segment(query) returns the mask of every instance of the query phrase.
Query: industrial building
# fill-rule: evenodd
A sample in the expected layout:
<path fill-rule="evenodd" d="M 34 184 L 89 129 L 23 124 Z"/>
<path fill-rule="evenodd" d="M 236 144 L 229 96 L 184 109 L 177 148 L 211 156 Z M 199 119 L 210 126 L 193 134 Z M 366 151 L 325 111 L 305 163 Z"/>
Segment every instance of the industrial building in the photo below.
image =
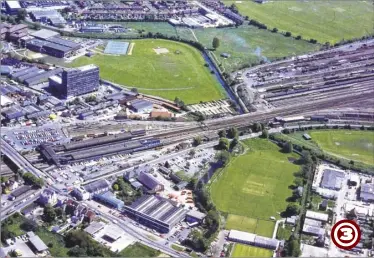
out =
<path fill-rule="evenodd" d="M 143 172 L 140 172 L 139 176 L 138 176 L 137 180 L 141 183 L 146 187 L 148 191 L 155 192 L 159 192 L 164 190 L 164 185 L 162 184 L 151 174 Z"/>
<path fill-rule="evenodd" d="M 85 33 L 102 33 L 106 31 L 107 30 L 105 26 L 102 24 L 85 24 L 81 26 L 80 31 L 80 32 Z"/>
<path fill-rule="evenodd" d="M 340 190 L 345 179 L 345 173 L 343 172 L 329 169 L 325 169 L 323 172 L 323 175 L 321 183 L 321 187 L 333 190 Z"/>
<path fill-rule="evenodd" d="M 50 23 L 55 26 L 67 24 L 65 20 L 60 13 L 56 10 L 52 10 L 38 9 L 40 10 L 35 9 L 37 10 L 33 10 L 30 12 L 30 16 L 34 22 Z"/>
<path fill-rule="evenodd" d="M 207 215 L 203 213 L 195 210 L 190 210 L 186 215 L 186 221 L 189 223 L 196 223 L 194 222 L 202 223 L 204 219 L 206 216 Z"/>
<path fill-rule="evenodd" d="M 321 228 L 322 227 L 317 227 L 304 224 L 302 232 L 305 234 L 316 236 L 323 236 L 325 233 L 325 229 Z"/>
<path fill-rule="evenodd" d="M 50 86 L 54 88 L 54 89 L 62 98 L 66 98 L 73 97 L 89 93 L 98 90 L 100 81 L 99 72 L 99 68 L 96 66 L 91 64 L 77 68 L 66 69 L 62 72 L 61 79 L 61 83 L 59 84 L 60 80 L 54 77 L 49 80 L 54 82 Z"/>
<path fill-rule="evenodd" d="M 106 192 L 110 190 L 110 184 L 107 180 L 103 179 L 101 179 L 91 183 L 84 186 L 85 191 L 89 193 L 91 197 L 96 194 L 100 194 Z"/>
<path fill-rule="evenodd" d="M 63 39 L 59 37 L 59 33 L 46 29 L 42 29 L 31 34 L 32 38 L 26 42 L 26 48 L 27 48 L 35 52 L 39 52 L 40 53 L 45 54 L 59 58 L 63 58 L 69 56 L 73 52 L 79 49 L 81 45 L 70 40 Z"/>
<path fill-rule="evenodd" d="M 124 207 L 124 202 L 118 199 L 117 199 L 115 195 L 108 191 L 109 192 L 107 192 L 100 194 L 95 194 L 93 195 L 93 199 L 110 207 L 113 208 L 120 210 Z"/>
<path fill-rule="evenodd" d="M 70 143 L 62 145 L 55 145 L 41 144 L 38 149 L 46 161 L 57 165 L 62 164 L 69 164 L 81 161 L 92 160 L 96 160 L 103 157 L 121 154 L 129 154 L 149 149 L 155 148 L 162 145 L 161 141 L 158 139 L 136 140 L 131 140 L 131 138 L 142 135 L 136 133 L 123 133 L 115 135 L 101 137 L 83 141 Z"/>
<path fill-rule="evenodd" d="M 13 201 L 14 200 L 24 195 L 29 191 L 33 188 L 32 187 L 28 185 L 23 185 L 25 186 L 22 186 L 13 191 L 8 197 L 8 199 Z"/>
<path fill-rule="evenodd" d="M 164 198 L 157 196 L 150 195 L 146 195 L 141 197 L 130 206 L 125 206 L 125 211 L 127 215 L 140 223 L 145 225 L 158 231 L 162 233 L 167 233 L 178 223 L 184 219 L 188 211 L 180 207 L 175 206 L 172 202 Z"/>
<path fill-rule="evenodd" d="M 152 102 L 145 100 L 141 99 L 137 99 L 130 102 L 131 107 L 135 112 L 140 113 L 150 113 L 152 111 L 153 107 L 153 106 Z"/>
<path fill-rule="evenodd" d="M 94 236 L 94 235 L 105 227 L 105 224 L 102 222 L 92 222 L 89 226 L 84 229 L 85 232 L 92 236 Z"/>
<path fill-rule="evenodd" d="M 360 196 L 361 200 L 365 201 L 370 202 L 374 201 L 374 184 L 372 183 L 365 183 L 361 185 L 361 187 Z"/>
<path fill-rule="evenodd" d="M 10 1 L 5 1 L 5 9 L 7 14 L 12 15 L 16 15 L 21 8 L 22 8 L 19 2 L 20 1 L 8 0 Z"/>
<path fill-rule="evenodd" d="M 255 234 L 245 232 L 236 230 L 230 230 L 228 237 L 228 239 L 232 241 L 250 245 L 252 245 L 268 249 L 275 250 L 278 248 L 279 242 L 277 239 L 275 239 L 259 236 Z"/>
<path fill-rule="evenodd" d="M 304 221 L 304 225 L 307 225 L 317 227 L 322 227 L 322 222 L 317 220 L 306 218 Z"/>
<path fill-rule="evenodd" d="M 321 213 L 308 210 L 306 213 L 306 218 L 307 218 L 320 221 L 324 223 L 326 223 L 328 220 L 328 214 Z"/>

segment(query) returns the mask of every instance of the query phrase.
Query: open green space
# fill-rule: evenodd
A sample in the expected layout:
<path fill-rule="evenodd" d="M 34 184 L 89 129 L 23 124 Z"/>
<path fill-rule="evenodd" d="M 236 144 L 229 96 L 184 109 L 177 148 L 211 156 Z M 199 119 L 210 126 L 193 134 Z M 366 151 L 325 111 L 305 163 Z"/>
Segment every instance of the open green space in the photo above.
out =
<path fill-rule="evenodd" d="M 270 1 L 264 4 L 259 4 L 253 1 L 223 1 L 227 5 L 235 4 L 241 14 L 267 25 L 269 29 L 277 28 L 281 31 L 289 31 L 295 36 L 300 35 L 306 39 L 315 39 L 322 43 L 328 42 L 335 43 L 345 39 L 359 38 L 363 36 L 373 34 L 373 23 L 374 15 L 372 1 L 362 1 L 358 0 L 352 1 L 344 1 L 327 0 L 323 1 Z"/>
<path fill-rule="evenodd" d="M 92 57 L 82 57 L 72 62 L 71 66 L 75 67 L 90 64 L 97 64 L 100 68 L 100 76 L 104 79 L 123 85 L 130 88 L 135 87 L 142 93 L 156 95 L 167 99 L 174 100 L 177 96 L 187 104 L 198 103 L 201 101 L 208 101 L 221 99 L 226 97 L 225 91 L 208 68 L 204 66 L 205 62 L 200 52 L 193 47 L 183 43 L 165 40 L 156 39 L 132 40 L 135 45 L 131 55 L 116 56 L 110 55 L 97 54 Z M 158 48 L 164 48 L 168 50 L 168 53 L 158 54 L 153 50 Z"/>
<path fill-rule="evenodd" d="M 172 250 L 173 249 L 177 251 L 183 251 L 185 248 L 181 246 L 176 244 L 172 244 L 171 248 L 172 246 Z"/>
<path fill-rule="evenodd" d="M 293 153 L 287 154 L 282 153 L 278 146 L 265 139 L 250 139 L 243 142 L 250 150 L 246 153 L 233 159 L 221 173 L 217 173 L 211 180 L 210 190 L 213 201 L 219 210 L 229 213 L 258 219 L 267 220 L 271 217 L 280 218 L 279 213 L 285 210 L 287 205 L 286 199 L 292 195 L 292 190 L 288 187 L 293 184 L 294 177 L 293 173 L 299 171 L 299 166 L 290 162 L 288 158 L 298 159 L 297 155 Z"/>
<path fill-rule="evenodd" d="M 35 232 L 48 247 L 50 252 L 53 257 L 67 257 L 69 249 L 65 247 L 65 244 L 64 237 L 58 234 L 49 231 L 44 228 L 40 227 L 39 227 L 36 232 Z"/>
<path fill-rule="evenodd" d="M 237 28 L 224 28 L 218 29 L 212 28 L 196 30 L 194 32 L 200 43 L 204 44 L 207 48 L 212 48 L 212 41 L 214 37 L 220 38 L 220 45 L 216 51 L 214 52 L 217 58 L 222 64 L 226 71 L 230 72 L 241 67 L 246 64 L 257 64 L 261 61 L 271 61 L 277 58 L 281 58 L 289 56 L 298 55 L 309 52 L 319 50 L 319 44 L 313 44 L 300 40 L 296 40 L 292 38 L 288 38 L 276 33 L 272 33 L 266 30 L 261 30 L 255 27 L 247 25 L 243 25 Z M 231 55 L 228 59 L 221 57 L 222 53 L 227 53 Z"/>
<path fill-rule="evenodd" d="M 156 257 L 160 255 L 162 253 L 161 252 L 152 248 L 142 244 L 138 242 L 136 242 L 136 243 L 127 247 L 119 253 L 119 256 L 122 257 Z"/>
<path fill-rule="evenodd" d="M 370 165 L 374 165 L 374 132 L 370 131 L 339 130 L 323 130 L 319 131 L 310 131 L 309 133 L 311 136 L 313 141 L 322 149 L 326 152 L 337 156 L 352 160 L 357 161 L 363 162 Z"/>
<path fill-rule="evenodd" d="M 290 237 L 292 233 L 292 226 L 287 224 L 285 225 L 281 222 L 278 227 L 276 237 L 279 240 L 288 240 Z"/>
<path fill-rule="evenodd" d="M 252 246 L 240 244 L 235 244 L 234 249 L 231 255 L 231 257 L 272 257 L 273 253 L 271 250 L 266 249 Z"/>
<path fill-rule="evenodd" d="M 254 233 L 263 236 L 268 237 L 272 237 L 275 224 L 275 221 L 257 219 L 248 217 L 231 214 L 229 214 L 226 223 L 225 228 L 229 230 L 231 229 L 249 232 L 250 233 Z"/>

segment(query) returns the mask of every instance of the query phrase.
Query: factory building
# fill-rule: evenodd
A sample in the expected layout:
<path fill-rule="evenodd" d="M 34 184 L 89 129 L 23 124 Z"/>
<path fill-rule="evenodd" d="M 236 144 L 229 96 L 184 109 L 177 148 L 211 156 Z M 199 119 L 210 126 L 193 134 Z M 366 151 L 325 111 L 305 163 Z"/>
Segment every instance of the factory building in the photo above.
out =
<path fill-rule="evenodd" d="M 148 191 L 153 192 L 159 192 L 164 190 L 164 185 L 162 184 L 151 174 L 143 172 L 140 172 L 139 176 L 138 176 L 137 180 L 145 186 Z"/>
<path fill-rule="evenodd" d="M 131 107 L 135 112 L 140 113 L 149 113 L 153 110 L 153 106 L 152 102 L 145 100 L 141 99 L 137 99 L 130 102 Z"/>
<path fill-rule="evenodd" d="M 32 10 L 30 13 L 30 17 L 32 18 L 34 22 L 50 23 L 56 26 L 66 24 L 66 22 L 65 20 L 60 13 L 56 10 L 50 10 L 38 9 L 40 10 L 35 9 L 37 10 Z"/>
<path fill-rule="evenodd" d="M 113 208 L 120 210 L 121 209 L 124 207 L 124 202 L 116 198 L 110 191 L 100 194 L 95 194 L 93 195 L 93 199 L 110 207 Z"/>
<path fill-rule="evenodd" d="M 9 0 L 10 1 L 5 1 L 5 9 L 7 14 L 12 15 L 16 15 L 20 9 L 22 9 L 21 5 L 20 5 L 19 1 Z"/>
<path fill-rule="evenodd" d="M 164 198 L 157 196 L 150 195 L 146 195 L 141 197 L 130 206 L 125 206 L 125 210 L 126 214 L 131 217 L 138 222 L 156 230 L 162 233 L 167 233 L 178 223 L 184 219 L 188 211 L 180 207 L 175 206 L 172 202 Z"/>
<path fill-rule="evenodd" d="M 196 223 L 194 222 L 202 223 L 204 219 L 206 216 L 207 215 L 203 213 L 195 210 L 190 210 L 186 215 L 186 221 L 189 223 Z"/>
<path fill-rule="evenodd" d="M 360 196 L 361 200 L 365 201 L 370 202 L 374 201 L 374 184 L 372 183 L 365 183 L 361 185 L 361 187 Z"/>
<path fill-rule="evenodd" d="M 110 183 L 106 180 L 102 179 L 91 183 L 84 186 L 84 189 L 89 193 L 91 197 L 96 194 L 100 194 L 106 192 L 110 190 Z"/>
<path fill-rule="evenodd" d="M 99 73 L 99 69 L 97 66 L 90 64 L 92 65 L 88 65 L 81 67 L 77 68 L 65 69 L 62 73 L 60 86 L 56 80 L 53 85 L 61 96 L 61 97 L 66 98 L 73 97 L 99 90 L 98 89 L 100 80 Z"/>
<path fill-rule="evenodd" d="M 344 172 L 329 169 L 325 169 L 323 172 L 323 175 L 321 183 L 321 187 L 333 190 L 340 190 L 345 179 L 345 175 Z"/>
<path fill-rule="evenodd" d="M 306 218 L 307 218 L 320 221 L 324 223 L 326 223 L 328 220 L 328 214 L 321 213 L 308 210 L 306 213 Z"/>
<path fill-rule="evenodd" d="M 304 224 L 302 232 L 309 235 L 316 236 L 323 236 L 325 234 L 325 230 L 323 228 L 319 227 L 312 226 Z"/>

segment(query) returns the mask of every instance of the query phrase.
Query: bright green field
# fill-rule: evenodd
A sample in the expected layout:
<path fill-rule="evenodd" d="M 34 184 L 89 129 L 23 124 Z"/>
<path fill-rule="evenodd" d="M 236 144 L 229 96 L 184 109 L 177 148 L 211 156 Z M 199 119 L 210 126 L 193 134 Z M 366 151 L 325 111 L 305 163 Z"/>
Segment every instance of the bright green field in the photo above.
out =
<path fill-rule="evenodd" d="M 324 131 L 311 131 L 309 132 L 314 142 L 325 151 L 332 154 L 356 161 L 360 161 L 366 163 L 370 165 L 374 165 L 374 132 L 368 131 L 339 130 L 338 130 L 328 130 Z"/>
<path fill-rule="evenodd" d="M 272 237 L 275 224 L 275 222 L 273 221 L 265 220 L 261 220 L 253 218 L 231 214 L 229 214 L 229 215 L 226 222 L 225 228 L 229 230 L 232 229 L 249 232 L 249 233 L 253 233 L 266 237 Z"/>
<path fill-rule="evenodd" d="M 281 153 L 276 145 L 265 139 L 252 139 L 243 142 L 250 150 L 245 154 L 233 159 L 222 173 L 218 174 L 213 178 L 210 188 L 212 198 L 218 209 L 227 213 L 267 220 L 272 216 L 279 217 L 278 212 L 284 211 L 287 205 L 286 199 L 292 195 L 292 190 L 288 188 L 293 183 L 294 177 L 293 173 L 299 170 L 298 166 L 289 162 L 288 157 L 299 158 L 294 154 L 285 154 Z"/>
<path fill-rule="evenodd" d="M 242 3 L 237 3 L 237 1 L 223 1 L 228 5 L 235 3 L 238 8 L 240 13 L 265 24 L 271 29 L 275 27 L 282 31 L 289 31 L 294 35 L 301 35 L 306 39 L 312 38 L 317 40 L 321 43 L 329 42 L 335 43 L 343 39 L 348 39 L 361 37 L 365 35 L 373 34 L 373 24 L 374 14 L 372 1 L 364 1 L 356 0 L 346 1 L 325 0 L 321 1 L 273 1 L 263 4 L 258 4 L 253 1 L 242 1 Z"/>
<path fill-rule="evenodd" d="M 198 50 L 186 44 L 178 42 L 163 40 L 146 39 L 142 40 L 134 40 L 135 45 L 131 55 L 116 56 L 97 54 L 92 57 L 82 57 L 74 61 L 71 65 L 75 67 L 90 64 L 97 64 L 100 68 L 100 76 L 105 79 L 131 88 L 136 87 L 142 93 L 154 95 L 173 100 L 177 97 L 184 101 L 187 104 L 198 103 L 201 101 L 208 101 L 221 99 L 226 97 L 224 90 L 209 69 L 204 66 L 205 62 L 202 56 Z M 157 55 L 153 49 L 158 47 L 168 49 L 170 53 L 161 54 Z M 181 52 L 178 54 L 174 53 L 177 51 Z"/>
<path fill-rule="evenodd" d="M 230 72 L 241 67 L 243 64 L 257 64 L 260 60 L 270 61 L 278 58 L 296 55 L 318 50 L 319 46 L 318 44 L 312 44 L 302 40 L 296 40 L 292 38 L 287 38 L 282 35 L 276 33 L 272 33 L 266 30 L 261 30 L 252 26 L 244 25 L 237 28 L 225 28 L 217 29 L 213 28 L 207 29 L 196 29 L 194 32 L 200 43 L 204 44 L 207 48 L 212 48 L 212 41 L 214 37 L 220 38 L 220 46 L 215 52 L 216 57 L 222 62 L 227 71 Z M 223 53 L 228 53 L 232 56 L 226 59 L 219 56 Z"/>
<path fill-rule="evenodd" d="M 240 244 L 235 244 L 231 257 L 272 257 L 273 253 L 271 250 L 266 249 L 252 246 Z"/>

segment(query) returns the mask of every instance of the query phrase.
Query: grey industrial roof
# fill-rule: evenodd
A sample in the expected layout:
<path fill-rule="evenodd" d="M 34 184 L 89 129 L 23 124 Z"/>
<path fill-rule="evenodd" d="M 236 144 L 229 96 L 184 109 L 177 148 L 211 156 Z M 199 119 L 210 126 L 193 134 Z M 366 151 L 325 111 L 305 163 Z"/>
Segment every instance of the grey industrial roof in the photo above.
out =
<path fill-rule="evenodd" d="M 153 104 L 150 102 L 146 100 L 138 99 L 131 101 L 131 105 L 134 106 L 132 107 L 138 110 L 141 109 L 151 107 Z"/>
<path fill-rule="evenodd" d="M 46 41 L 45 41 L 38 39 L 34 38 L 36 39 L 33 39 L 29 41 L 28 41 L 26 45 L 31 45 L 41 48 L 49 43 Z"/>
<path fill-rule="evenodd" d="M 320 227 L 322 226 L 322 222 L 317 220 L 306 218 L 304 221 L 304 225 L 307 225 L 316 227 Z"/>
<path fill-rule="evenodd" d="M 340 189 L 343 181 L 344 181 L 345 176 L 344 172 L 342 172 L 334 170 L 329 169 L 325 169 L 323 173 L 322 181 L 321 183 L 321 187 L 328 188 Z"/>
<path fill-rule="evenodd" d="M 99 222 L 93 221 L 95 222 L 92 222 L 89 226 L 84 229 L 84 231 L 91 235 L 92 235 L 104 228 L 105 224 L 101 223 L 103 222 Z"/>
<path fill-rule="evenodd" d="M 31 237 L 30 236 L 29 240 L 34 247 L 36 248 L 38 252 L 40 252 L 44 251 L 48 249 L 47 245 L 38 237 L 40 236 L 35 235 Z"/>
<path fill-rule="evenodd" d="M 48 43 L 44 46 L 46 47 L 61 51 L 66 52 L 68 52 L 72 50 L 72 48 L 64 45 L 57 44 L 53 42 L 46 42 Z"/>
<path fill-rule="evenodd" d="M 203 213 L 195 210 L 190 210 L 187 214 L 187 215 L 192 217 L 195 218 L 202 220 L 203 219 L 206 217 L 206 214 Z"/>
<path fill-rule="evenodd" d="M 70 40 L 66 40 L 59 37 L 51 37 L 53 38 L 48 38 L 47 41 L 60 45 L 65 46 L 71 48 L 76 48 L 80 46 L 81 45 Z"/>
<path fill-rule="evenodd" d="M 180 207 L 175 206 L 168 200 L 158 196 L 150 195 L 148 196 L 144 196 L 140 198 L 132 204 L 129 208 L 143 214 L 148 216 L 155 220 L 162 222 L 169 225 L 174 225 L 185 217 L 187 211 Z"/>
<path fill-rule="evenodd" d="M 28 185 L 23 185 L 25 186 L 22 186 L 13 191 L 10 195 L 11 195 L 17 198 L 18 197 L 30 190 L 31 190 L 32 187 Z"/>
<path fill-rule="evenodd" d="M 322 236 L 325 234 L 325 230 L 324 229 L 320 227 L 316 227 L 307 225 L 304 224 L 303 228 L 303 232 L 315 235 Z"/>
<path fill-rule="evenodd" d="M 103 234 L 110 238 L 114 240 L 115 240 L 119 239 L 122 235 L 124 231 L 119 227 L 117 225 L 109 224 L 105 229 L 105 233 Z"/>
<path fill-rule="evenodd" d="M 43 39 L 46 39 L 59 35 L 59 33 L 54 31 L 45 29 L 40 29 L 42 30 L 39 30 L 33 33 L 31 33 L 32 36 Z"/>
<path fill-rule="evenodd" d="M 84 186 L 85 190 L 90 193 L 96 192 L 96 191 L 108 188 L 110 185 L 108 181 L 103 179 L 99 180 L 98 180 L 92 183 L 88 184 Z"/>
<path fill-rule="evenodd" d="M 154 190 L 157 186 L 161 184 L 154 176 L 148 173 L 141 172 L 138 177 L 138 181 L 142 183 L 144 185 L 149 189 Z"/>

